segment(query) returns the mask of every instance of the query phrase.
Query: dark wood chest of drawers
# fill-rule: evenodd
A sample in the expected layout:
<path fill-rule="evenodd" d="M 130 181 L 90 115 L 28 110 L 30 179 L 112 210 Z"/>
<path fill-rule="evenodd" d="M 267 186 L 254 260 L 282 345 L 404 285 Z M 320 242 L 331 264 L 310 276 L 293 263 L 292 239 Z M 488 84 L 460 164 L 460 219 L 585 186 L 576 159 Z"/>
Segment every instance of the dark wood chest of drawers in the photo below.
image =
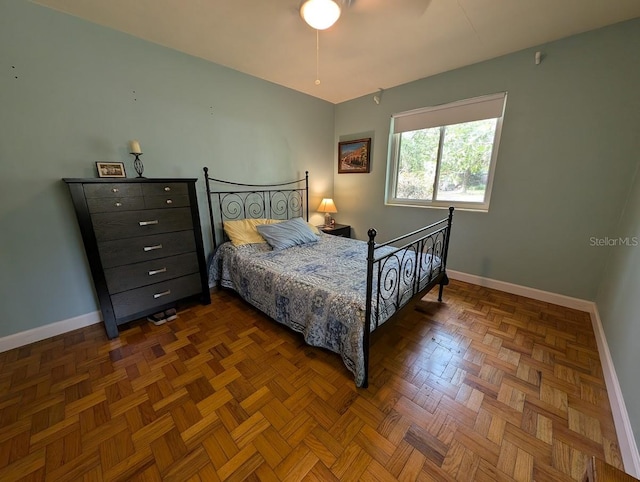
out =
<path fill-rule="evenodd" d="M 69 186 L 107 333 L 110 339 L 118 336 L 118 325 L 167 309 L 178 301 L 189 297 L 198 296 L 203 304 L 210 304 L 210 297 L 195 187 L 196 179 L 63 179 Z"/>

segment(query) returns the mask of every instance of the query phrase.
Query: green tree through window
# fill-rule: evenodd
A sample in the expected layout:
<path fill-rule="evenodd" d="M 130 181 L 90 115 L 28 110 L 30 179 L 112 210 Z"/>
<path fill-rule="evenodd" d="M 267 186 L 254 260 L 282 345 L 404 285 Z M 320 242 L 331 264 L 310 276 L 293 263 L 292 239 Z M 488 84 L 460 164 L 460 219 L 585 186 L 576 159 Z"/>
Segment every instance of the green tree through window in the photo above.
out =
<path fill-rule="evenodd" d="M 389 204 L 440 205 L 488 209 L 488 196 L 490 192 L 493 168 L 501 124 L 501 116 L 412 130 L 401 130 L 392 134 L 393 147 L 390 161 L 391 165 L 387 200 Z M 432 119 L 418 118 L 417 122 L 410 119 L 405 125 L 412 127 L 417 123 L 436 122 Z"/>

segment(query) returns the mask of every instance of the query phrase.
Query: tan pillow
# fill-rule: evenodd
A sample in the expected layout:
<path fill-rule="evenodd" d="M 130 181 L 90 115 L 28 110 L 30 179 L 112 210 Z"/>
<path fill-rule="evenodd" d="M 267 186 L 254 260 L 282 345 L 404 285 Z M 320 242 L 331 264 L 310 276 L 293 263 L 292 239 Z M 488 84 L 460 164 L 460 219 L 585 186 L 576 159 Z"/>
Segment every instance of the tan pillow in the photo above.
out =
<path fill-rule="evenodd" d="M 260 243 L 266 243 L 266 241 L 257 231 L 256 226 L 262 224 L 273 224 L 282 222 L 284 220 L 258 218 L 260 219 L 253 219 L 231 220 L 224 222 L 224 230 L 227 236 L 234 246 L 239 246 L 247 244 Z M 307 223 L 314 234 L 320 235 L 318 228 L 310 223 Z"/>
<path fill-rule="evenodd" d="M 234 246 L 238 246 L 255 243 L 266 243 L 265 239 L 258 233 L 256 226 L 260 224 L 270 224 L 280 222 L 280 220 L 262 219 L 252 219 L 232 220 L 224 222 L 224 231 Z"/>

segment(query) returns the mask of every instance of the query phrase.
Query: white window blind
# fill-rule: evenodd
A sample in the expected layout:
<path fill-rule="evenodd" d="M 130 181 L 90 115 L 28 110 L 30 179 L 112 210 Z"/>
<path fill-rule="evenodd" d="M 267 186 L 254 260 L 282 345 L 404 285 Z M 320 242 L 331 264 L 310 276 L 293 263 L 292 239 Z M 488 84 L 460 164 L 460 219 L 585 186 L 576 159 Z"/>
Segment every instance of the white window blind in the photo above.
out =
<path fill-rule="evenodd" d="M 439 106 L 417 109 L 393 115 L 393 133 L 399 133 L 469 122 L 494 118 L 499 118 L 503 115 L 506 93 L 499 93 L 460 101 Z"/>

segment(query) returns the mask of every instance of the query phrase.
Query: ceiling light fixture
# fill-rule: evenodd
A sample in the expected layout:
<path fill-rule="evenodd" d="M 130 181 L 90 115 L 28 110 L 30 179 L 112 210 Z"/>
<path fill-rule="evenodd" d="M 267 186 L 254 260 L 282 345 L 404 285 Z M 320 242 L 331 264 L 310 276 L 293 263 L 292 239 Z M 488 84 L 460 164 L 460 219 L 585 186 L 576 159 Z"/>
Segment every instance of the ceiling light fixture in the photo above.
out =
<path fill-rule="evenodd" d="M 300 13 L 305 22 L 313 28 L 317 30 L 324 30 L 332 26 L 339 18 L 341 13 L 341 9 L 338 3 L 333 0 L 305 0 L 300 7 Z"/>

